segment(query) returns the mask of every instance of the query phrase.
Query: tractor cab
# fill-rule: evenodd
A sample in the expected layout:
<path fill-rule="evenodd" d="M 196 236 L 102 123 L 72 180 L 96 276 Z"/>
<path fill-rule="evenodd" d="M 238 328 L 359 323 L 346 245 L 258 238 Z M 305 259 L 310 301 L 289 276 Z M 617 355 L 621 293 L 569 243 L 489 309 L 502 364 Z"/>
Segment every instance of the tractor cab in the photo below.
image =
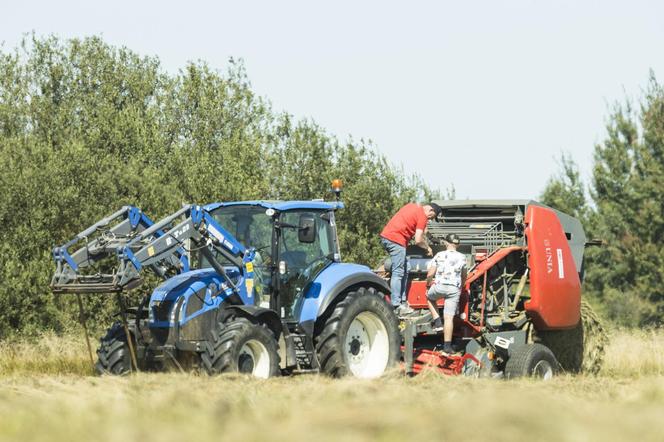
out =
<path fill-rule="evenodd" d="M 277 202 L 273 201 L 246 201 L 241 202 L 209 204 L 206 209 L 221 226 L 247 248 L 255 248 L 255 256 L 253 261 L 255 305 L 275 310 L 285 320 L 295 320 L 302 304 L 305 287 L 324 269 L 332 263 L 341 262 L 335 222 L 335 211 L 343 207 L 341 202 L 302 201 Z M 200 253 L 198 260 L 200 268 L 210 267 L 209 261 Z M 218 253 L 215 258 L 222 263 L 230 264 Z"/>

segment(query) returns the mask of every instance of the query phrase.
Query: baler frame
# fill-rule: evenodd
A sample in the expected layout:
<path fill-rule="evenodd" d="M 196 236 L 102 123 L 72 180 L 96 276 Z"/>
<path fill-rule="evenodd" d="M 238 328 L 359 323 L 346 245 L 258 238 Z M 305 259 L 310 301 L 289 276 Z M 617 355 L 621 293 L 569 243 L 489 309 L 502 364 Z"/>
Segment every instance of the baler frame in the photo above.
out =
<path fill-rule="evenodd" d="M 570 330 L 580 322 L 580 282 L 583 276 L 583 250 L 587 240 L 578 220 L 533 201 L 461 201 L 436 201 L 443 209 L 442 220 L 430 222 L 426 233 L 435 253 L 443 248 L 442 240 L 447 233 L 457 234 L 461 239 L 460 251 L 467 255 L 469 272 L 460 300 L 460 314 L 456 316 L 454 337 L 456 346 L 464 350 L 463 354 L 446 355 L 437 350 L 440 344 L 431 324 L 431 316 L 427 308 L 425 275 L 429 260 L 418 247 L 408 247 L 409 267 L 408 302 L 417 312 L 401 318 L 404 338 L 404 366 L 406 373 L 415 374 L 430 364 L 446 374 L 472 374 L 503 375 L 510 355 L 520 347 L 533 342 L 534 330 Z"/>

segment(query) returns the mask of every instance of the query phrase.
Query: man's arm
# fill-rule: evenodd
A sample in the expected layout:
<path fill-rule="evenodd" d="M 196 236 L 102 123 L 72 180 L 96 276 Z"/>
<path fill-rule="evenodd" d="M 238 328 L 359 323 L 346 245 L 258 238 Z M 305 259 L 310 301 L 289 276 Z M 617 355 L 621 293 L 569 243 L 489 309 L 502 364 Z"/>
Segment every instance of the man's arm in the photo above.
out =
<path fill-rule="evenodd" d="M 437 268 L 433 261 L 428 270 L 426 280 L 426 286 L 429 287 L 431 286 L 433 277 L 434 277 Z"/>
<path fill-rule="evenodd" d="M 427 244 L 425 233 L 424 235 L 425 230 L 423 229 L 416 229 L 416 230 L 414 238 L 415 245 L 416 245 L 422 248 L 427 251 L 427 255 L 429 256 L 433 255 L 431 247 Z"/>

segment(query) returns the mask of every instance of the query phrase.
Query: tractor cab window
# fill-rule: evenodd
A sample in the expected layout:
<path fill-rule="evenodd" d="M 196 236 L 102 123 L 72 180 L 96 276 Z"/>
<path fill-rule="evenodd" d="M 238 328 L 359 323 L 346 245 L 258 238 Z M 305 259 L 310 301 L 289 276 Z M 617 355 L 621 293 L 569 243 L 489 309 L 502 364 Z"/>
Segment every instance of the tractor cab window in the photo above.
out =
<path fill-rule="evenodd" d="M 273 225 L 272 218 L 266 214 L 266 209 L 258 206 L 242 205 L 235 206 L 231 205 L 219 208 L 211 213 L 217 222 L 247 248 L 256 248 L 256 256 L 254 262 L 255 288 L 260 304 L 269 306 L 269 296 L 271 253 L 271 246 Z M 200 256 L 200 268 L 211 267 L 204 257 Z M 219 254 L 215 256 L 221 264 L 228 265 L 228 261 Z"/>
<path fill-rule="evenodd" d="M 303 295 L 302 291 L 307 283 L 314 279 L 321 270 L 336 259 L 337 253 L 334 229 L 329 212 L 322 211 L 290 211 L 281 213 L 280 220 L 282 226 L 279 254 L 280 260 L 286 263 L 286 273 L 281 276 L 281 304 L 287 318 L 294 318 Z M 308 235 L 303 230 L 302 225 L 307 225 L 313 228 L 313 235 Z M 313 227 L 309 222 L 313 219 Z"/>

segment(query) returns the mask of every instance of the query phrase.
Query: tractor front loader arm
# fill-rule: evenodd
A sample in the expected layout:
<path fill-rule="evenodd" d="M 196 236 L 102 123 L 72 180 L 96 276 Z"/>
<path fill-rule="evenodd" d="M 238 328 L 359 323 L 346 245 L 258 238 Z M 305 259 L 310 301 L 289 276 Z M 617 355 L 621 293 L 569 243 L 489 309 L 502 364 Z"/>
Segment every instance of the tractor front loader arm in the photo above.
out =
<path fill-rule="evenodd" d="M 138 236 L 146 237 L 145 232 L 149 230 L 150 237 L 159 237 L 165 234 L 162 229 L 151 229 L 154 223 L 143 211 L 133 206 L 125 206 L 114 213 L 100 220 L 78 234 L 70 241 L 53 249 L 53 255 L 57 267 L 51 282 L 51 289 L 55 292 L 98 293 L 122 291 L 117 282 L 116 271 L 103 261 L 110 257 L 116 257 L 121 250 Z M 185 271 L 189 269 L 188 260 L 183 248 L 178 247 L 168 256 L 164 256 L 160 263 L 150 268 L 162 278 L 168 270 Z M 84 243 L 77 249 L 70 253 L 70 247 Z M 115 258 L 112 263 L 117 264 Z"/>
<path fill-rule="evenodd" d="M 247 259 L 253 259 L 253 253 L 249 251 L 218 223 L 203 207 L 195 205 L 187 205 L 178 211 L 158 222 L 138 235 L 119 252 L 120 266 L 118 273 L 118 283 L 121 287 L 130 285 L 136 280 L 140 278 L 140 272 L 143 267 L 155 264 L 171 256 L 174 250 L 184 246 L 186 240 L 191 240 L 196 249 L 199 249 L 210 264 L 226 281 L 229 286 L 236 290 L 231 280 L 227 276 L 223 266 L 212 253 L 211 247 L 244 274 L 244 265 Z M 157 237 L 152 234 L 159 230 L 164 230 L 164 234 Z"/>

